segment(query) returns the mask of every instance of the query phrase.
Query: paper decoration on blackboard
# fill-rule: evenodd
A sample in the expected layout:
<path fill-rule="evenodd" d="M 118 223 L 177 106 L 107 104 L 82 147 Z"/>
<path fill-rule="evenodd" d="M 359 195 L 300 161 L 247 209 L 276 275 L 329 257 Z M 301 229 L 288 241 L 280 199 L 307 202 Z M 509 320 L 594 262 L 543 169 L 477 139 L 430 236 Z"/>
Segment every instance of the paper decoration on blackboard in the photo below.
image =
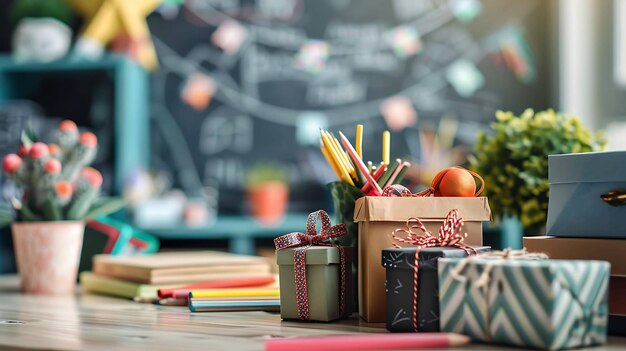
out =
<path fill-rule="evenodd" d="M 380 110 L 388 126 L 392 131 L 397 132 L 415 124 L 417 121 L 417 113 L 414 108 L 410 99 L 405 96 L 394 96 L 382 102 Z"/>
<path fill-rule="evenodd" d="M 215 32 L 211 35 L 211 40 L 214 45 L 222 49 L 226 54 L 234 54 L 238 52 L 241 46 L 248 36 L 246 28 L 238 22 L 234 20 L 226 20 L 219 25 Z"/>
<path fill-rule="evenodd" d="M 449 4 L 452 12 L 456 19 L 462 22 L 470 22 L 482 12 L 482 3 L 478 0 L 450 0 Z"/>
<path fill-rule="evenodd" d="M 328 121 L 327 116 L 323 113 L 310 111 L 312 112 L 305 112 L 298 116 L 296 127 L 296 139 L 299 144 L 306 146 L 312 145 L 315 146 L 319 146 L 320 134 L 320 129 L 328 129 Z"/>
<path fill-rule="evenodd" d="M 494 53 L 503 60 L 508 69 L 521 81 L 525 83 L 530 83 L 536 78 L 536 66 L 532 52 L 519 26 L 509 26 L 499 32 L 492 35 L 487 42 L 492 55 Z"/>
<path fill-rule="evenodd" d="M 448 81 L 459 95 L 463 97 L 470 97 L 479 89 L 483 86 L 485 80 L 483 75 L 473 63 L 463 58 L 452 63 L 448 68 L 446 72 L 446 77 Z"/>
<path fill-rule="evenodd" d="M 394 52 L 398 57 L 403 58 L 414 55 L 422 49 L 422 42 L 419 34 L 415 27 L 408 25 L 405 25 L 397 27 L 388 33 L 388 40 L 391 47 L 393 48 Z"/>
<path fill-rule="evenodd" d="M 213 80 L 205 74 L 200 73 L 196 73 L 189 77 L 182 88 L 180 97 L 182 101 L 193 108 L 197 111 L 202 111 L 206 109 L 210 103 L 214 94 L 217 90 L 217 86 Z"/>
<path fill-rule="evenodd" d="M 313 74 L 318 74 L 325 68 L 328 57 L 329 56 L 330 48 L 329 44 L 324 41 L 316 40 L 310 40 L 303 44 L 296 55 L 295 62 L 296 67 L 297 67 Z"/>

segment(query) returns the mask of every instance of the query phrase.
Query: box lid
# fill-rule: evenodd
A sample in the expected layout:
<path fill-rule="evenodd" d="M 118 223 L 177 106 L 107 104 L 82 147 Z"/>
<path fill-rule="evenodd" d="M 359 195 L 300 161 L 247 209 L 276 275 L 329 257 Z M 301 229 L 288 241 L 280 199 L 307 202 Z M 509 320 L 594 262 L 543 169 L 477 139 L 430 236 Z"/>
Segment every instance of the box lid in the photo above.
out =
<path fill-rule="evenodd" d="M 395 197 L 365 196 L 357 200 L 355 204 L 354 217 L 354 222 L 369 221 L 399 221 L 403 222 L 412 217 L 418 218 L 423 222 L 443 220 L 451 210 L 457 208 L 464 221 L 487 221 L 491 219 L 491 211 L 486 197 Z"/>
<path fill-rule="evenodd" d="M 468 257 L 465 251 L 461 249 L 449 247 L 433 247 L 421 249 L 419 255 L 419 269 L 437 269 L 437 262 L 439 258 L 459 258 Z M 412 270 L 414 269 L 415 247 L 407 247 L 403 248 L 394 248 L 384 249 L 382 252 L 382 265 L 386 268 L 408 269 Z M 492 249 L 488 246 L 478 246 L 474 247 L 478 253 L 488 252 Z"/>
<path fill-rule="evenodd" d="M 594 152 L 574 154 L 548 155 L 549 167 L 548 175 L 550 184 L 568 183 L 611 182 L 621 182 L 626 181 L 626 151 L 613 151 L 609 152 Z"/>
<path fill-rule="evenodd" d="M 339 251 L 336 247 L 326 246 L 312 246 L 307 249 L 305 260 L 307 265 L 319 265 L 338 264 L 340 260 L 339 257 Z M 276 261 L 278 265 L 293 265 L 294 261 L 294 254 L 295 248 L 289 248 L 276 251 Z M 348 262 L 351 262 L 352 252 L 352 248 L 344 247 Z"/>

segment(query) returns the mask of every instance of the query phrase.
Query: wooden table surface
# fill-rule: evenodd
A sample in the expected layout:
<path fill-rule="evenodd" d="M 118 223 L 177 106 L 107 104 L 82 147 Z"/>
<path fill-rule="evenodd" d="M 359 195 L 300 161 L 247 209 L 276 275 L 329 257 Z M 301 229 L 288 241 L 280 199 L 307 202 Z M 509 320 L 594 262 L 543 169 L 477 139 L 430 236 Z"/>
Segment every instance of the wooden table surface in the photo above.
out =
<path fill-rule="evenodd" d="M 136 303 L 128 300 L 95 295 L 79 294 L 68 297 L 50 297 L 20 294 L 17 287 L 19 282 L 15 276 L 0 278 L 0 350 L 27 350 L 34 349 L 57 350 L 123 350 L 127 349 L 164 350 L 263 350 L 264 340 L 271 337 L 306 336 L 354 333 L 387 333 L 382 324 L 368 324 L 356 318 L 334 323 L 315 323 L 283 322 L 278 314 L 259 312 L 190 313 L 186 307 L 170 307 Z M 610 344 L 604 347 L 590 349 L 597 351 L 626 349 L 626 338 L 610 338 Z M 505 350 L 506 348 L 474 344 L 461 350 Z"/>

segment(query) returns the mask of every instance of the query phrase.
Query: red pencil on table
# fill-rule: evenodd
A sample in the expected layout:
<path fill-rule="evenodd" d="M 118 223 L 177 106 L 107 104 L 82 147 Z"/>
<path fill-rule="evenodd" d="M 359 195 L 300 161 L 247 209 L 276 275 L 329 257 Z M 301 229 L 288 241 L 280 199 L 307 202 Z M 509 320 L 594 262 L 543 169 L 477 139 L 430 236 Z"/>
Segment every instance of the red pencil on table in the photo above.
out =
<path fill-rule="evenodd" d="M 355 150 L 350 143 L 343 133 L 339 132 L 341 140 L 343 145 L 354 162 L 361 171 L 367 180 L 368 184 L 369 182 L 373 188 L 372 192 L 376 195 L 382 195 L 382 190 L 375 180 L 373 179 L 372 175 L 368 172 L 367 167 L 359 157 Z"/>
<path fill-rule="evenodd" d="M 373 334 L 307 337 L 297 338 L 280 338 L 270 339 L 265 342 L 265 351 L 317 351 L 321 350 L 328 351 L 354 351 L 359 350 L 364 351 L 387 350 L 430 349 L 440 349 L 465 345 L 470 343 L 470 339 L 468 336 L 451 333 L 413 333 L 409 334 Z"/>
<path fill-rule="evenodd" d="M 266 277 L 255 277 L 234 279 L 213 281 L 203 282 L 174 288 L 160 289 L 158 291 L 158 295 L 161 299 L 174 297 L 174 292 L 186 290 L 188 295 L 189 290 L 193 290 L 207 289 L 220 288 L 254 287 L 258 286 L 267 285 L 275 282 L 275 276 L 268 276 Z"/>

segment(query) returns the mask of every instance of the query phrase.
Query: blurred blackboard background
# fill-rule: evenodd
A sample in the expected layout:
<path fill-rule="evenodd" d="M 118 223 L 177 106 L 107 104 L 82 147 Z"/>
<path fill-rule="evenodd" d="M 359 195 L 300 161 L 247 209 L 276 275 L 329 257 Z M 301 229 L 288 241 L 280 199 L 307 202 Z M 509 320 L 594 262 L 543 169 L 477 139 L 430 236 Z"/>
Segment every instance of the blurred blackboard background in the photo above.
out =
<path fill-rule="evenodd" d="M 452 116 L 460 121 L 456 143 L 471 145 L 478 131 L 487 127 L 497 109 L 507 109 L 519 113 L 528 106 L 537 109 L 548 108 L 550 101 L 550 59 L 549 34 L 554 24 L 553 1 L 531 0 L 516 1 L 482 0 L 383 1 L 373 0 L 188 0 L 178 7 L 173 0 L 148 17 L 148 22 L 161 64 L 152 77 L 151 113 L 152 167 L 165 173 L 190 196 L 197 196 L 206 187 L 219 188 L 221 212 L 241 212 L 246 170 L 257 163 L 276 162 L 289 174 L 292 191 L 291 210 L 303 212 L 318 208 L 325 200 L 324 183 L 334 177 L 319 153 L 318 128 L 322 127 L 353 136 L 356 122 L 365 124 L 365 158 L 380 162 L 381 131 L 392 127 L 392 157 L 406 157 L 419 161 L 418 129 L 428 125 L 436 125 L 442 116 Z M 0 21 L 0 50 L 10 50 L 10 29 L 6 21 Z M 415 113 L 408 121 L 382 115 L 388 108 Z M 0 3 L 0 13 L 5 14 L 11 2 Z"/>

